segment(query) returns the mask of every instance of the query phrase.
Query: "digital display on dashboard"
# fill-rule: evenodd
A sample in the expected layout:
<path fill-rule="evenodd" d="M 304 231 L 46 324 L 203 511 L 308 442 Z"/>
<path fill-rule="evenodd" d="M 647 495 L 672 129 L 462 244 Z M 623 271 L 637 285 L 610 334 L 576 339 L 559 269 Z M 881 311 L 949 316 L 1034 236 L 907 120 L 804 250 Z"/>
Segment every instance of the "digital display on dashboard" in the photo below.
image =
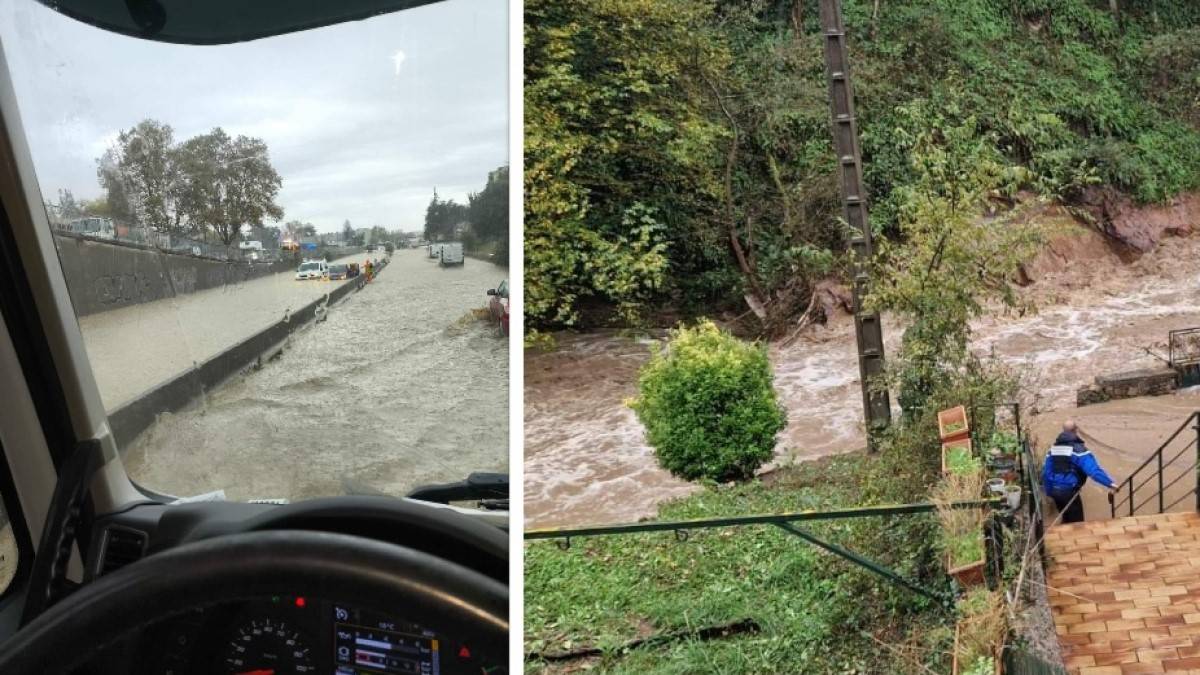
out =
<path fill-rule="evenodd" d="M 439 641 L 436 635 L 415 625 L 402 623 L 386 617 L 336 604 L 333 608 L 334 632 L 334 656 L 337 675 L 361 675 L 381 673 L 407 675 L 440 675 Z"/>

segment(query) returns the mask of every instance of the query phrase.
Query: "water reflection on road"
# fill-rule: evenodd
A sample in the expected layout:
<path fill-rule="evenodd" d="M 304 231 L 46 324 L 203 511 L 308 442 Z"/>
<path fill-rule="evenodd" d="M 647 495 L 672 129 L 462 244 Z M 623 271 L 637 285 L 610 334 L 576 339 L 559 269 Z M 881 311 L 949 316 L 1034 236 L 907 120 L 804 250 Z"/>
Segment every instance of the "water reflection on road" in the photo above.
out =
<path fill-rule="evenodd" d="M 219 389 L 199 409 L 166 416 L 124 453 L 126 466 L 134 480 L 155 490 L 183 496 L 223 488 L 231 499 L 282 497 L 292 499 L 350 493 L 400 495 L 418 484 L 461 479 L 472 470 L 507 471 L 508 393 L 507 343 L 489 325 L 470 317 L 471 309 L 484 306 L 486 289 L 495 287 L 507 272 L 489 263 L 469 259 L 463 268 L 441 269 L 420 250 L 399 251 L 375 282 L 329 310 L 327 321 L 296 332 L 282 355 L 262 368 Z"/>

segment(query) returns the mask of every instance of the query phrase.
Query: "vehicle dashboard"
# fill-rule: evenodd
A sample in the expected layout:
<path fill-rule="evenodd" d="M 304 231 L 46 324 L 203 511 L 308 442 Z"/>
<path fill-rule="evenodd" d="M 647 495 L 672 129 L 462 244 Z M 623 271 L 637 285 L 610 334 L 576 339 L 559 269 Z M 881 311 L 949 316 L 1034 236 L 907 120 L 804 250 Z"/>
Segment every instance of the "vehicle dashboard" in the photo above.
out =
<path fill-rule="evenodd" d="M 144 632 L 136 649 L 144 674 L 171 675 L 222 673 L 242 675 L 281 675 L 287 673 L 319 673 L 325 675 L 448 675 L 504 672 L 501 664 L 492 662 L 470 644 L 397 617 L 379 615 L 342 604 L 295 595 L 279 596 L 196 611 L 156 625 Z"/>
<path fill-rule="evenodd" d="M 404 607 L 387 616 L 295 589 L 293 594 L 232 601 L 214 596 L 212 604 L 154 623 L 104 650 L 83 673 L 282 675 L 286 673 L 316 673 L 330 675 L 404 674 L 421 675 L 497 674 L 507 672 L 507 654 L 493 655 L 455 635 L 452 628 L 423 625 L 421 616 L 405 616 Z M 355 534 L 385 541 L 406 537 L 430 547 L 438 532 L 406 526 L 402 514 L 415 510 L 453 521 L 462 518 L 436 505 L 417 506 L 393 499 L 342 497 L 281 506 L 227 502 L 169 505 L 148 502 L 99 520 L 92 532 L 87 579 L 93 579 L 153 553 L 213 536 L 264 527 L 317 529 Z M 457 549 L 443 541 L 441 547 L 427 549 L 443 558 L 474 567 L 495 578 L 507 565 L 498 552 L 490 556 L 487 546 Z M 484 530 L 501 532 L 488 524 Z"/>

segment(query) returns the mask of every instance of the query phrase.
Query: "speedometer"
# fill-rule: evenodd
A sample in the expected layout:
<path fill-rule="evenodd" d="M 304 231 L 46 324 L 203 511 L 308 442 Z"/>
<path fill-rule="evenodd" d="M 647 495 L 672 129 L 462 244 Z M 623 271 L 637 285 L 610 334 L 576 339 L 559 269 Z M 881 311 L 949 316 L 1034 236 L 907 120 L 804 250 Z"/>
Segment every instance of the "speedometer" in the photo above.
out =
<path fill-rule="evenodd" d="M 235 675 L 280 675 L 294 673 L 315 673 L 316 669 L 313 663 L 309 648 L 298 631 L 292 629 L 283 621 L 264 618 L 251 621 L 239 628 L 229 642 L 224 661 L 226 672 Z"/>

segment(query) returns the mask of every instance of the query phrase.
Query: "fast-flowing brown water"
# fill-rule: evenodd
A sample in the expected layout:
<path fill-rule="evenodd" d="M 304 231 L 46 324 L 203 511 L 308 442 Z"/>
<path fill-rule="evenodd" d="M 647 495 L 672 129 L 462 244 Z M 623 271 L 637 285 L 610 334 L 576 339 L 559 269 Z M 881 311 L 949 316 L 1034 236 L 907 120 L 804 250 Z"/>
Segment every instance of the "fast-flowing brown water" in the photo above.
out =
<path fill-rule="evenodd" d="M 648 357 L 649 338 L 636 340 L 610 333 L 560 336 L 560 348 L 552 353 L 527 352 L 525 359 L 525 508 L 527 526 L 557 526 L 631 521 L 654 514 L 659 503 L 696 489 L 658 468 L 635 417 L 623 402 L 636 393 L 636 371 Z M 1200 254 L 1200 238 L 1166 240 L 1159 250 L 1128 266 L 1112 256 L 1060 262 L 1060 268 L 1028 290 L 1042 308 L 1036 315 L 988 317 L 974 324 L 974 347 L 982 354 L 992 353 L 1025 375 L 1027 410 L 1041 414 L 1035 423 L 1046 443 L 1054 439 L 1048 430 L 1073 413 L 1076 390 L 1101 374 L 1158 364 L 1143 348 L 1163 354 L 1169 329 L 1200 326 L 1200 268 L 1194 262 Z M 776 388 L 788 412 L 788 425 L 777 445 L 775 462 L 786 462 L 853 450 L 863 446 L 862 409 L 852 321 L 842 316 L 788 346 L 771 345 Z M 1109 442 L 1129 450 L 1127 458 L 1096 447 L 1097 455 L 1122 479 L 1130 461 L 1157 448 L 1150 440 L 1173 419 L 1184 417 L 1195 396 L 1185 394 L 1148 404 L 1140 400 L 1110 403 L 1080 415 L 1103 441 L 1111 426 L 1133 425 Z M 896 347 L 901 330 L 885 317 L 885 336 L 890 351 Z"/>
<path fill-rule="evenodd" d="M 190 495 L 223 488 L 230 499 L 275 498 L 295 499 L 350 493 L 401 495 L 418 484 L 459 480 L 472 471 L 508 471 L 508 341 L 497 336 L 491 325 L 473 317 L 470 310 L 484 306 L 486 290 L 497 286 L 507 272 L 489 263 L 468 259 L 463 267 L 442 269 L 421 250 L 398 251 L 376 281 L 330 309 L 326 320 L 296 332 L 279 358 L 217 390 L 197 409 L 164 417 L 124 453 L 125 464 L 132 478 L 147 487 L 170 494 Z"/>

